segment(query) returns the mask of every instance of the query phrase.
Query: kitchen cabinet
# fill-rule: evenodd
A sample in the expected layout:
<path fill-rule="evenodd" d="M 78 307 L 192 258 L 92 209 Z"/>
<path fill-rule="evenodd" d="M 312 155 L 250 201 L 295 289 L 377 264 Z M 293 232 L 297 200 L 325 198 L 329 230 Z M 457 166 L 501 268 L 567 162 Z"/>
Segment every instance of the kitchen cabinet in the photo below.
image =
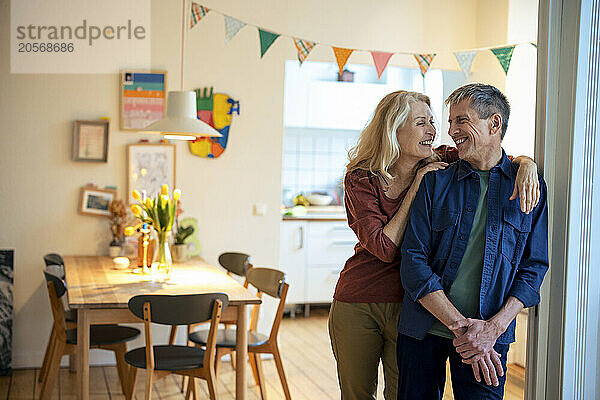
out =
<path fill-rule="evenodd" d="M 321 221 L 317 219 L 298 221 L 288 219 L 281 222 L 280 263 L 282 269 L 286 274 L 290 287 L 286 304 L 304 304 L 327 303 L 331 302 L 339 274 L 348 258 L 354 253 L 354 247 L 357 242 L 355 234 L 347 225 L 346 220 L 332 221 Z"/>

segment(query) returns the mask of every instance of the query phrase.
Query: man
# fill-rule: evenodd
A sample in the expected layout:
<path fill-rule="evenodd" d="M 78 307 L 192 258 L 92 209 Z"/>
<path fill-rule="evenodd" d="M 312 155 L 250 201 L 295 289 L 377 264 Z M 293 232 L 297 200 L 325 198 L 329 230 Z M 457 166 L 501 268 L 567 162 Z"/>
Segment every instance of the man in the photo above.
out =
<path fill-rule="evenodd" d="M 398 399 L 442 399 L 448 358 L 449 360 L 455 399 L 502 399 L 505 381 L 506 357 L 509 346 L 514 340 L 515 318 L 523 307 L 531 307 L 539 302 L 539 290 L 548 266 L 546 185 L 540 176 L 540 201 L 530 214 L 522 212 L 512 193 L 518 168 L 507 157 L 501 145 L 507 126 L 510 110 L 506 97 L 494 86 L 470 83 L 454 91 L 445 102 L 449 105 L 449 133 L 456 144 L 460 160 L 445 169 L 425 175 L 413 204 L 403 243 L 400 272 L 405 292 L 400 318 L 397 348 L 399 371 Z"/>

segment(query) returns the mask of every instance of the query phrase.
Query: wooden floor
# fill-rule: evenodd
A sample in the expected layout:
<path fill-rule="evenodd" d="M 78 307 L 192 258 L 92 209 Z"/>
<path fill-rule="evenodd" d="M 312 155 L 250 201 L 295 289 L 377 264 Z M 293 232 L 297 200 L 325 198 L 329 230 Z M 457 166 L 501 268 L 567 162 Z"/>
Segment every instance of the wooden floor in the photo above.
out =
<path fill-rule="evenodd" d="M 283 319 L 280 331 L 280 346 L 293 400 L 340 399 L 335 367 L 327 332 L 327 310 L 314 310 L 309 318 Z M 0 377 L 0 399 L 33 399 L 38 397 L 40 386 L 37 382 L 38 369 L 13 370 L 13 377 Z M 119 384 L 116 367 L 90 367 L 90 399 L 123 399 Z M 172 375 L 154 383 L 154 399 L 183 399 L 180 389 L 180 379 Z M 225 400 L 235 399 L 235 374 L 229 363 L 223 363 L 218 384 L 219 399 Z M 520 368 L 509 368 L 505 399 L 513 400 L 523 399 L 524 371 Z M 54 392 L 54 399 L 76 399 L 75 391 L 76 387 L 75 375 L 63 368 L 60 372 L 58 388 Z M 267 390 L 269 399 L 284 399 L 273 360 L 264 360 L 263 365 L 268 386 Z M 136 399 L 144 399 L 144 372 L 139 372 L 136 388 Z M 249 388 L 248 400 L 259 400 L 260 396 L 257 387 L 253 386 Z M 205 382 L 201 381 L 199 385 L 201 390 L 201 398 L 209 399 Z M 380 372 L 378 399 L 383 399 L 382 377 Z M 447 383 L 444 400 L 453 399 Z M 248 370 L 248 382 L 254 386 L 252 374 Z"/>

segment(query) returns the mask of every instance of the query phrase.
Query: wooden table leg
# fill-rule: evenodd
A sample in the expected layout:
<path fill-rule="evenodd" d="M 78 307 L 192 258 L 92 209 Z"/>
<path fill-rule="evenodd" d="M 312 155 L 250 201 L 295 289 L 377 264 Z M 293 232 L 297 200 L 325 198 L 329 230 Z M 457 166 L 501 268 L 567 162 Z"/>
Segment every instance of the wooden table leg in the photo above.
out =
<path fill-rule="evenodd" d="M 247 320 L 246 305 L 244 304 L 238 306 L 237 315 L 236 350 L 236 359 L 237 363 L 236 368 L 236 400 L 245 400 L 247 396 L 247 376 L 246 372 L 248 349 L 248 335 Z"/>
<path fill-rule="evenodd" d="M 78 309 L 77 334 L 77 358 L 76 356 L 77 366 L 78 399 L 83 400 L 89 400 L 89 352 L 90 338 L 89 334 L 90 330 L 89 317 L 88 313 L 86 309 Z"/>

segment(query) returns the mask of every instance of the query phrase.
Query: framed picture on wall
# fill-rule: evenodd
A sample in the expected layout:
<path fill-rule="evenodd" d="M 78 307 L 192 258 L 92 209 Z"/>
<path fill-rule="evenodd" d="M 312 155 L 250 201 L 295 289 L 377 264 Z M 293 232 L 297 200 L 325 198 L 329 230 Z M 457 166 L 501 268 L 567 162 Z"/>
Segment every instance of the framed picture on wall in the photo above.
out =
<path fill-rule="evenodd" d="M 167 89 L 167 72 L 156 70 L 149 71 L 133 70 L 123 70 L 121 74 L 120 102 L 121 106 L 120 115 L 120 126 L 121 130 L 139 131 L 154 122 L 162 119 L 166 111 Z"/>
<path fill-rule="evenodd" d="M 135 202 L 131 194 L 134 189 L 138 191 L 144 197 L 150 196 L 152 197 L 159 193 L 163 184 L 168 184 L 170 192 L 174 189 L 176 182 L 176 172 L 175 168 L 176 156 L 176 148 L 174 144 L 158 144 L 141 143 L 137 144 L 129 144 L 127 151 L 128 201 L 130 205 Z"/>
<path fill-rule="evenodd" d="M 80 196 L 79 213 L 85 215 L 110 217 L 109 205 L 112 200 L 116 198 L 116 191 L 107 189 L 101 189 L 93 187 L 82 187 Z"/>
<path fill-rule="evenodd" d="M 77 161 L 107 162 L 108 155 L 109 135 L 109 120 L 101 120 L 97 121 L 74 121 L 72 160 Z"/>

